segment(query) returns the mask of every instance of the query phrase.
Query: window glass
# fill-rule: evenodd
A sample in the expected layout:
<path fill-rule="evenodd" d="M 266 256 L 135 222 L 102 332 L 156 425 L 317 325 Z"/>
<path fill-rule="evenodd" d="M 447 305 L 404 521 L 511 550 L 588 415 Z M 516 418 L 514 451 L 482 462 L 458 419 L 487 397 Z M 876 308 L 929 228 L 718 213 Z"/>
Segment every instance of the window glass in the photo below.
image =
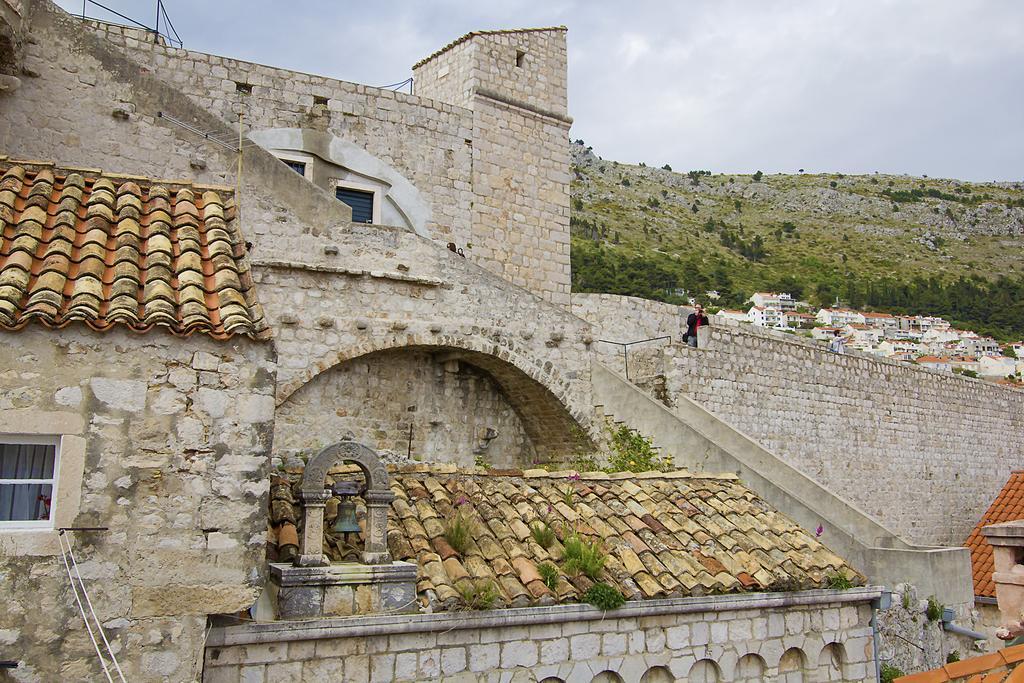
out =
<path fill-rule="evenodd" d="M 18 522 L 47 521 L 52 520 L 52 496 L 57 456 L 55 443 L 6 443 L 0 442 L 0 522 Z"/>
<path fill-rule="evenodd" d="M 287 160 L 282 160 L 285 164 L 295 171 L 300 175 L 305 175 L 306 167 L 306 162 Z"/>
<path fill-rule="evenodd" d="M 370 191 L 363 191 L 349 188 L 339 187 L 336 190 L 336 197 L 348 205 L 352 210 L 352 221 L 358 223 L 372 223 L 373 211 L 374 193 Z"/>

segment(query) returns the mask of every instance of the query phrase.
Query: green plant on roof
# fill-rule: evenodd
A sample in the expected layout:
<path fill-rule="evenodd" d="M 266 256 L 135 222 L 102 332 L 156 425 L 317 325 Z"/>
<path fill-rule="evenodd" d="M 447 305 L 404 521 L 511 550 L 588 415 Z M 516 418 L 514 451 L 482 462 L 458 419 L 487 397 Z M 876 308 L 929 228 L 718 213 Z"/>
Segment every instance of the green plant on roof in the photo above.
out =
<path fill-rule="evenodd" d="M 887 663 L 882 663 L 880 670 L 880 679 L 882 683 L 892 683 L 896 679 L 905 675 L 903 671 L 897 667 Z"/>
<path fill-rule="evenodd" d="M 531 524 L 530 529 L 531 535 L 534 541 L 544 549 L 551 547 L 555 539 L 555 532 L 546 521 L 538 521 Z"/>
<path fill-rule="evenodd" d="M 593 580 L 597 580 L 607 561 L 607 556 L 597 541 L 591 542 L 585 541 L 573 532 L 564 542 L 564 562 L 563 567 L 566 572 L 574 575 L 583 574 Z"/>
<path fill-rule="evenodd" d="M 937 621 L 941 619 L 944 607 L 934 596 L 930 596 L 927 601 L 926 616 L 929 621 Z"/>
<path fill-rule="evenodd" d="M 477 454 L 474 458 L 474 466 L 480 469 L 488 470 L 492 468 L 491 464 L 484 454 Z"/>
<path fill-rule="evenodd" d="M 546 562 L 538 565 L 538 571 L 545 586 L 553 592 L 556 591 L 560 573 L 557 567 L 550 563 Z"/>
<path fill-rule="evenodd" d="M 475 533 L 475 525 L 461 512 L 457 512 L 446 521 L 444 534 L 447 541 L 452 548 L 461 555 L 464 555 L 469 546 L 470 541 Z"/>
<path fill-rule="evenodd" d="M 946 661 L 947 664 L 961 661 L 961 657 L 958 651 L 954 649 L 947 654 Z"/>
<path fill-rule="evenodd" d="M 571 508 L 575 506 L 575 490 L 571 484 L 561 490 L 561 494 L 562 500 L 565 504 Z"/>
<path fill-rule="evenodd" d="M 848 590 L 854 588 L 855 585 L 852 580 L 845 575 L 839 572 L 827 575 L 826 580 L 827 588 L 834 590 Z"/>
<path fill-rule="evenodd" d="M 616 609 L 620 607 L 625 603 L 625 599 L 619 591 L 606 583 L 599 582 L 591 586 L 583 596 L 583 600 L 597 608 L 606 611 Z"/>
<path fill-rule="evenodd" d="M 911 598 L 910 591 L 906 590 L 902 596 L 902 605 L 904 610 L 909 610 L 911 605 Z"/>
<path fill-rule="evenodd" d="M 465 610 L 484 610 L 491 609 L 495 604 L 498 598 L 498 591 L 493 581 L 489 579 L 466 579 L 455 584 Z"/>
<path fill-rule="evenodd" d="M 624 425 L 611 431 L 611 440 L 612 453 L 606 471 L 610 473 L 626 471 L 633 472 L 645 472 L 654 470 L 667 471 L 673 468 L 671 457 L 661 458 L 650 441 L 638 432 Z"/>

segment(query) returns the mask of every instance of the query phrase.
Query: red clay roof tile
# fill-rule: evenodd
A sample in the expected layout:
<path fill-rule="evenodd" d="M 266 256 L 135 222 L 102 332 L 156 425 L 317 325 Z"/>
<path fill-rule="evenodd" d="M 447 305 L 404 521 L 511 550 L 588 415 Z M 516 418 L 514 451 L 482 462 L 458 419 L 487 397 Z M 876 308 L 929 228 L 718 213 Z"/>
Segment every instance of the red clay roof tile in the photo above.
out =
<path fill-rule="evenodd" d="M 1001 491 L 966 540 L 964 545 L 971 550 L 972 569 L 976 596 L 995 597 L 995 586 L 992 579 L 993 563 L 992 547 L 985 539 L 980 529 L 986 525 L 1024 519 L 1024 471 L 1014 471 Z"/>
<path fill-rule="evenodd" d="M 19 330 L 34 320 L 55 329 L 78 321 L 102 332 L 120 323 L 140 333 L 161 325 L 180 337 L 200 332 L 222 340 L 239 334 L 265 340 L 271 334 L 255 295 L 244 241 L 234 221 L 234 202 L 213 189 L 189 186 L 171 187 L 151 181 L 17 163 L 1 170 L 0 184 L 0 329 Z"/>

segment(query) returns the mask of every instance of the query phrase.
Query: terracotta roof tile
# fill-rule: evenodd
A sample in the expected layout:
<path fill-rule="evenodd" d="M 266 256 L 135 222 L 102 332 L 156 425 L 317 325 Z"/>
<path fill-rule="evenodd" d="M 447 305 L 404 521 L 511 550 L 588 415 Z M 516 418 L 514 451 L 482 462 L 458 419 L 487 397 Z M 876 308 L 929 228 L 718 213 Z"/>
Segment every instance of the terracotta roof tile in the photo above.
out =
<path fill-rule="evenodd" d="M 940 683 L 948 681 L 958 683 L 1024 683 L 1024 666 L 1018 666 L 1019 661 L 1024 660 L 1024 645 L 1018 645 L 957 662 L 935 669 L 905 676 L 895 679 L 895 683 Z"/>
<path fill-rule="evenodd" d="M 964 545 L 970 549 L 975 592 L 975 596 L 995 597 L 995 587 L 992 576 L 993 568 L 993 554 L 992 547 L 981 532 L 981 528 L 987 525 L 1024 519 L 1024 476 L 1024 471 L 1015 471 L 967 538 Z"/>
<path fill-rule="evenodd" d="M 0 329 L 19 330 L 34 320 L 57 329 L 79 320 L 100 332 L 120 323 L 140 333 L 161 325 L 180 337 L 200 332 L 222 340 L 239 334 L 261 339 L 269 338 L 270 331 L 254 293 L 244 241 L 234 223 L 234 201 L 213 190 L 196 187 L 168 187 L 155 181 L 15 164 L 0 169 Z"/>
<path fill-rule="evenodd" d="M 412 467 L 392 470 L 393 514 L 389 518 L 389 547 L 395 559 L 416 562 L 420 567 L 419 593 L 425 598 L 432 593 L 441 609 L 457 607 L 457 585 L 470 577 L 493 579 L 505 606 L 574 601 L 594 582 L 583 576 L 567 576 L 562 568 L 563 540 L 574 531 L 601 544 L 609 556 L 601 579 L 633 599 L 706 594 L 716 592 L 824 587 L 831 572 L 841 571 L 861 582 L 863 577 L 796 524 L 770 508 L 729 474 L 719 478 L 672 473 L 647 477 L 621 477 L 597 483 L 593 480 L 571 481 L 567 477 L 503 475 L 457 472 L 431 473 Z M 472 522 L 475 534 L 464 554 L 457 553 L 444 538 L 444 519 L 459 512 Z M 546 550 L 534 542 L 528 526 L 539 519 L 550 524 L 558 539 Z M 560 580 L 554 593 L 544 586 L 537 566 L 549 561 L 559 568 Z M 567 485 L 576 490 L 573 506 L 564 501 Z M 703 511 L 690 518 L 682 511 L 699 507 Z"/>

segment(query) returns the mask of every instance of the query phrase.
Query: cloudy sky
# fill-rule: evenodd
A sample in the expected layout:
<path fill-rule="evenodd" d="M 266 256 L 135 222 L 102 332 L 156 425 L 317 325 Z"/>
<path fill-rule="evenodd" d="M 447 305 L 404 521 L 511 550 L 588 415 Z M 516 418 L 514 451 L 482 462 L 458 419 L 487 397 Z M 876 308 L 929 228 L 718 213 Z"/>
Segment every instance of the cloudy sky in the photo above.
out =
<path fill-rule="evenodd" d="M 375 85 L 399 82 L 411 75 L 410 65 L 452 39 L 474 29 L 568 25 L 571 138 L 582 138 L 606 159 L 723 172 L 883 172 L 983 180 L 1021 180 L 1024 173 L 1024 3 L 1014 0 L 697 0 L 678 1 L 527 0 L 409 0 L 398 2 L 332 2 L 328 0 L 163 0 L 187 48 Z M 149 25 L 154 21 L 152 0 L 103 0 L 106 4 Z M 58 0 L 67 10 L 81 12 L 80 0 Z"/>

